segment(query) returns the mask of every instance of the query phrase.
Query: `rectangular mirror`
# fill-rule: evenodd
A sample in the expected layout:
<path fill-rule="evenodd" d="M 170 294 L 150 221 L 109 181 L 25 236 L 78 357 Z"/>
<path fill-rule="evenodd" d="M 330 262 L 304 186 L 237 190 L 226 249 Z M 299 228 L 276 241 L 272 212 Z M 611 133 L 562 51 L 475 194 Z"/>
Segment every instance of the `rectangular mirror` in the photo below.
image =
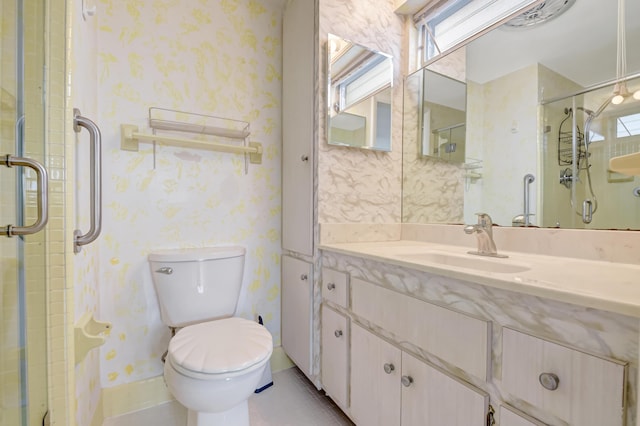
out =
<path fill-rule="evenodd" d="M 391 56 L 372 50 L 329 33 L 327 46 L 328 58 L 328 144 L 385 151 L 391 151 L 391 95 L 393 68 Z"/>
<path fill-rule="evenodd" d="M 549 2 L 545 2 L 471 41 L 464 46 L 408 76 L 404 86 L 403 143 L 403 221 L 414 223 L 476 223 L 475 212 L 488 212 L 500 226 L 521 226 L 526 207 L 529 221 L 533 226 L 587 229 L 640 229 L 640 177 L 632 173 L 619 173 L 611 164 L 634 155 L 640 157 L 640 20 L 630 18 L 640 16 L 640 1 L 626 2 L 626 27 L 618 28 L 618 0 L 582 0 L 563 2 L 563 10 L 552 10 Z M 439 75 L 465 83 L 466 96 L 465 133 L 464 162 L 442 161 L 442 149 L 453 152 L 454 135 L 426 139 L 435 130 L 448 130 L 446 125 L 428 128 L 434 119 L 426 114 L 430 94 L 438 91 L 442 82 L 429 83 L 425 75 Z M 626 73 L 618 75 L 618 30 L 626 38 Z M 612 100 L 617 92 L 622 94 L 619 105 Z"/>
<path fill-rule="evenodd" d="M 460 163 L 465 163 L 466 115 L 466 84 L 457 80 L 427 69 L 423 69 L 423 78 L 422 132 L 422 155 L 434 157 L 451 162 Z"/>

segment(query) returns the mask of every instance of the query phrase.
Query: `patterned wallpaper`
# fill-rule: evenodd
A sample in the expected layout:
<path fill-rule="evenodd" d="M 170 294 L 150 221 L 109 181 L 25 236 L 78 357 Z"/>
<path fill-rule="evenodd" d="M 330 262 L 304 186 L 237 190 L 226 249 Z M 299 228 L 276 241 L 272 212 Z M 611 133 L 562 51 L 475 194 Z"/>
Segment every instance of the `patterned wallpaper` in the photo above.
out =
<path fill-rule="evenodd" d="M 276 345 L 280 342 L 280 280 L 281 18 L 282 2 L 275 0 L 205 0 L 194 2 L 171 0 L 127 1 L 101 0 L 98 6 L 98 89 L 99 121 L 103 135 L 104 224 L 100 244 L 100 308 L 103 319 L 114 323 L 111 336 L 101 350 L 101 379 L 103 388 L 162 375 L 161 356 L 167 347 L 169 332 L 161 320 L 147 260 L 148 253 L 156 249 L 182 247 L 237 244 L 247 247 L 243 287 L 236 314 L 250 319 L 261 313 Z M 141 144 L 138 153 L 120 151 L 119 125 L 123 123 L 135 124 L 149 133 L 146 123 L 147 109 L 155 106 L 249 121 L 251 126 L 251 139 L 262 142 L 264 150 L 263 164 L 251 165 L 246 176 L 242 157 L 223 153 L 158 146 L 155 156 L 151 144 Z"/>
<path fill-rule="evenodd" d="M 82 20 L 82 2 L 78 0 L 68 2 L 68 11 L 71 39 L 71 49 L 67 66 L 67 72 L 70 76 L 68 106 L 79 109 L 82 115 L 92 120 L 97 120 L 97 86 L 95 49 L 97 41 L 97 24 L 95 19 Z M 84 233 L 90 229 L 90 192 L 89 183 L 90 141 L 88 132 L 83 129 L 78 135 L 69 129 L 75 150 L 67 153 L 67 164 L 74 164 L 73 171 L 68 173 L 70 192 L 69 200 L 73 199 L 74 203 L 66 209 L 75 222 L 75 229 L 79 229 Z M 74 305 L 74 317 L 76 322 L 87 312 L 92 313 L 97 320 L 101 320 L 99 301 L 99 289 L 102 284 L 100 277 L 99 252 L 99 243 L 94 243 L 83 247 L 81 252 L 77 254 L 69 253 L 67 260 L 73 265 Z M 100 350 L 90 350 L 84 360 L 75 360 L 77 364 L 74 370 L 76 407 L 75 418 L 79 426 L 90 425 L 99 402 L 101 388 L 100 383 Z M 69 236 L 74 230 L 67 230 Z"/>
<path fill-rule="evenodd" d="M 399 222 L 401 218 L 402 126 L 402 74 L 403 54 L 402 50 L 403 32 L 403 18 L 394 14 L 392 0 L 321 0 L 320 5 L 320 23 L 319 27 L 320 53 L 318 75 L 321 82 L 326 81 L 326 52 L 327 34 L 331 33 L 367 47 L 393 56 L 394 75 L 392 101 L 392 152 L 385 152 L 330 146 L 326 142 L 326 108 L 324 104 L 326 85 L 320 84 L 322 96 L 318 97 L 319 106 L 318 183 L 318 223 L 338 223 L 371 222 L 376 223 Z"/>

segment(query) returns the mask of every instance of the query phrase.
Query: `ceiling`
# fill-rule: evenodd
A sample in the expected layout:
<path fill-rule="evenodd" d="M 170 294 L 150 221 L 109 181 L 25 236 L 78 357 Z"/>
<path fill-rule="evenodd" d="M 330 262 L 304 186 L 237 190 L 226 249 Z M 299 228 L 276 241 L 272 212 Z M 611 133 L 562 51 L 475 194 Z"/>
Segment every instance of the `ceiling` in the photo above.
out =
<path fill-rule="evenodd" d="M 538 62 L 584 87 L 615 79 L 616 75 L 617 0 L 576 0 L 574 4 L 562 14 L 550 20 L 530 28 L 510 29 L 499 27 L 467 45 L 467 78 L 478 83 L 484 83 Z M 640 72 L 640 0 L 626 0 L 626 33 L 627 75 Z"/>

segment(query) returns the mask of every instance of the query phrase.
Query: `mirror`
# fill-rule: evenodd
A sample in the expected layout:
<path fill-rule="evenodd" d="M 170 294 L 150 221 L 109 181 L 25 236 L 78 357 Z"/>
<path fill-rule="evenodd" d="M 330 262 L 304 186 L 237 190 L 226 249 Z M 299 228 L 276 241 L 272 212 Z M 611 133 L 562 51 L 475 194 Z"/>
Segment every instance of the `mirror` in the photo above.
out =
<path fill-rule="evenodd" d="M 504 25 L 482 35 L 465 46 L 443 57 L 407 77 L 404 88 L 403 147 L 403 221 L 417 223 L 476 223 L 475 212 L 488 212 L 500 226 L 521 226 L 525 209 L 525 192 L 529 193 L 529 221 L 534 226 L 591 229 L 640 229 L 640 177 L 613 171 L 609 163 L 629 154 L 640 153 L 640 100 L 630 95 L 640 89 L 640 20 L 629 18 L 640 16 L 640 2 L 626 2 L 626 85 L 630 93 L 619 106 L 611 103 L 616 78 L 617 50 L 617 0 L 581 0 L 571 3 L 565 12 L 543 23 L 517 28 Z M 453 163 L 434 156 L 424 157 L 426 144 L 424 104 L 437 89 L 426 81 L 431 72 L 464 82 L 466 87 L 465 147 L 464 163 Z"/>
<path fill-rule="evenodd" d="M 393 69 L 391 56 L 377 52 L 329 33 L 327 46 L 329 87 L 328 106 L 328 144 L 385 151 L 391 151 L 391 93 Z"/>
<path fill-rule="evenodd" d="M 422 111 L 422 155 L 435 157 L 450 162 L 465 163 L 466 113 L 466 84 L 454 79 L 427 69 L 423 74 L 423 103 L 421 107 Z"/>

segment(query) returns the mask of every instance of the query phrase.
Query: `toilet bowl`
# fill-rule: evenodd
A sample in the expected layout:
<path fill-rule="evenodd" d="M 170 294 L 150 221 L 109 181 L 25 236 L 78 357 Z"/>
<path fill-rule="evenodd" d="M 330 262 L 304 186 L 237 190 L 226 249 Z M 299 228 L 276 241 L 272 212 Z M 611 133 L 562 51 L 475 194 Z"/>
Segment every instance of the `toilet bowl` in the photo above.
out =
<path fill-rule="evenodd" d="M 271 355 L 273 349 L 271 336 L 265 328 L 252 321 L 239 318 L 230 318 L 188 326 L 180 330 L 171 340 L 164 368 L 165 381 L 172 395 L 189 410 L 188 426 L 249 426 L 247 402 L 249 397 L 255 390 Z"/>
<path fill-rule="evenodd" d="M 257 387 L 273 351 L 272 337 L 266 328 L 256 322 L 234 316 L 242 282 L 245 248 L 236 246 L 156 251 L 149 254 L 149 262 L 163 322 L 171 328 L 179 330 L 170 341 L 164 367 L 164 378 L 171 394 L 188 409 L 188 426 L 249 426 L 248 399 Z"/>

